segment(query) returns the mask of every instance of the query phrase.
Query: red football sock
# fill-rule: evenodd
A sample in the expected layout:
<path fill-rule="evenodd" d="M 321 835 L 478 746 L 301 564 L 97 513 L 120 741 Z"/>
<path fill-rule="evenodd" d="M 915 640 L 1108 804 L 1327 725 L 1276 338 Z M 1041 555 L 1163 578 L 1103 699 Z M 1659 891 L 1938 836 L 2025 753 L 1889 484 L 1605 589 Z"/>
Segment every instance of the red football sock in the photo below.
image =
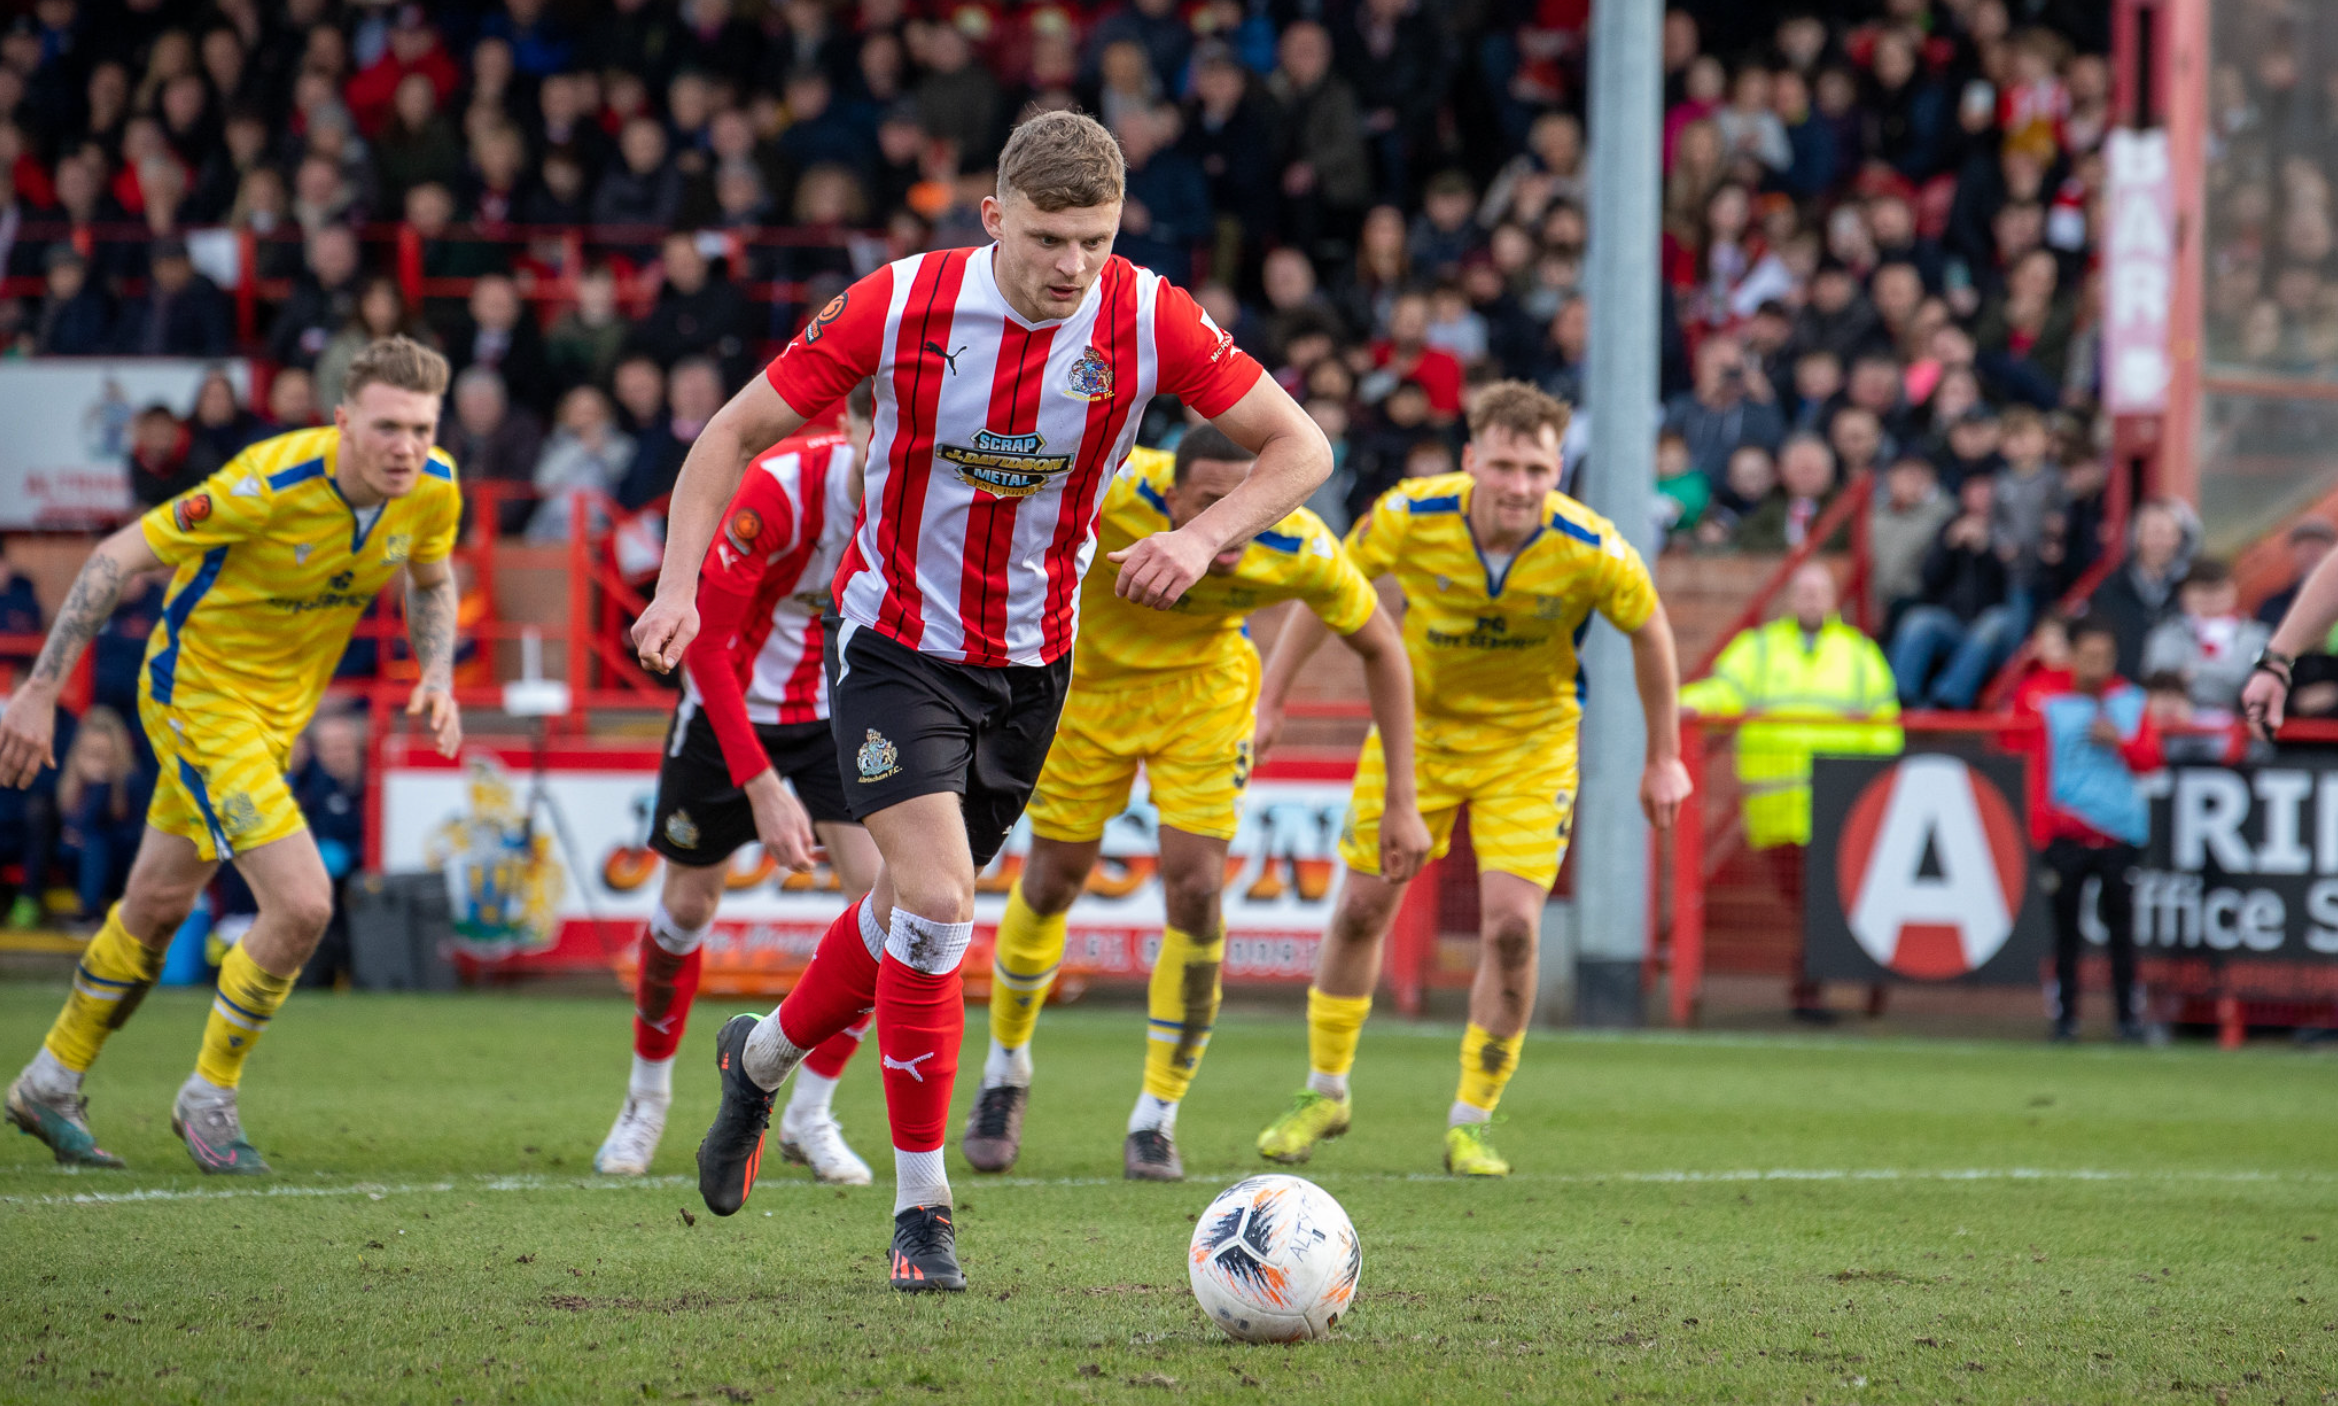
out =
<path fill-rule="evenodd" d="M 827 929 L 806 971 L 779 1008 L 781 1031 L 797 1048 L 815 1049 L 863 1019 L 875 1005 L 879 964 L 869 953 L 860 929 L 857 904 L 847 908 Z M 840 1069 L 849 1052 L 836 1061 Z"/>
<path fill-rule="evenodd" d="M 897 1152 L 936 1152 L 942 1147 L 965 1021 L 961 974 L 957 969 L 938 975 L 921 972 L 889 956 L 880 965 L 877 980 L 877 1024 L 892 1141 Z"/>
<path fill-rule="evenodd" d="M 644 1059 L 665 1060 L 673 1057 L 682 1039 L 689 1014 L 700 983 L 702 948 L 677 956 L 661 946 L 645 931 L 640 940 L 634 1028 L 634 1053 Z"/>
<path fill-rule="evenodd" d="M 805 1056 L 802 1068 L 825 1079 L 834 1080 L 840 1077 L 846 1066 L 858 1049 L 871 1022 L 865 1019 L 827 1039 Z"/>

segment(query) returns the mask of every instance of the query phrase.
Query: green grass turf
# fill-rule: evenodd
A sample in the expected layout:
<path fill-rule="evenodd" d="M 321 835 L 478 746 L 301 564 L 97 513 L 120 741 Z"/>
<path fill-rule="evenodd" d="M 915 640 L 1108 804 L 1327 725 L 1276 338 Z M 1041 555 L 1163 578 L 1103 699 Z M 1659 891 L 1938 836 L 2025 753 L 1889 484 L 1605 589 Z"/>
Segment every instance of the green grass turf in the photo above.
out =
<path fill-rule="evenodd" d="M 1501 1142 L 1521 1172 L 1505 1184 L 1458 1184 L 1438 1174 L 1439 1133 L 1455 1072 L 1454 1031 L 1381 1019 L 1368 1028 L 1358 1069 L 1358 1126 L 1308 1169 L 1351 1211 L 1366 1248 L 1358 1307 L 1335 1341 L 1283 1349 L 1236 1346 L 1197 1316 L 1186 1291 L 1182 1246 L 1214 1187 L 1257 1168 L 1248 1144 L 1304 1073 L 1304 1030 L 1294 1015 L 1229 1015 L 1180 1125 L 1190 1184 L 1134 1187 L 1119 1181 L 1120 1139 L 1142 1042 L 1135 1012 L 1092 1006 L 1048 1013 L 1023 1164 L 1004 1182 L 955 1169 L 970 1294 L 906 1299 L 883 1286 L 890 1188 L 837 1192 L 773 1164 L 741 1217 L 705 1215 L 686 1176 L 713 1099 L 707 1041 L 730 1002 L 710 1002 L 693 1024 L 658 1178 L 612 1184 L 588 1171 L 625 1079 L 627 1008 L 617 998 L 298 996 L 255 1057 L 244 1100 L 250 1128 L 281 1174 L 265 1186 L 199 1180 L 167 1133 L 167 1100 L 191 1059 L 202 999 L 165 991 L 113 1043 L 90 1084 L 98 1130 L 133 1172 L 62 1174 L 29 1138 L 0 1140 L 0 1400 L 1090 1400 L 2317 1401 L 2338 1389 L 2338 1064 L 2318 1054 L 1811 1039 L 1535 1036 L 1507 1100 Z M 63 988 L 0 985 L 1 1063 L 28 1056 Z M 838 1096 L 849 1137 L 887 1173 L 875 1070 L 864 1055 Z M 979 1065 L 981 1010 L 973 1011 L 965 1069 Z"/>

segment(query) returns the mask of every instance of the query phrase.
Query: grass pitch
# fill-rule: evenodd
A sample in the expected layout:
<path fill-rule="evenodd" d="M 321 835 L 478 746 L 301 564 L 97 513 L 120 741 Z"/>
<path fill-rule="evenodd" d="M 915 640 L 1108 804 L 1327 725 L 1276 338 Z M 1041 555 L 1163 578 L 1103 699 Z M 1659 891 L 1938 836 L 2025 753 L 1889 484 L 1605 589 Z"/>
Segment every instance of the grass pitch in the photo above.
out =
<path fill-rule="evenodd" d="M 884 1287 L 890 1187 L 836 1192 L 771 1164 L 743 1215 L 719 1221 L 698 1205 L 690 1157 L 713 1104 L 708 1040 L 732 1002 L 707 1002 L 687 1042 L 659 1177 L 612 1183 L 588 1167 L 623 1090 L 627 1008 L 618 998 L 297 996 L 252 1062 L 245 1116 L 280 1176 L 262 1185 L 199 1179 L 167 1132 L 167 1102 L 193 1055 L 204 997 L 162 991 L 112 1044 L 90 1083 L 101 1141 L 132 1160 L 132 1172 L 64 1174 L 26 1137 L 0 1139 L 0 1400 L 931 1401 L 2102 1401 L 2338 1401 L 2338 1066 L 2326 1055 L 1797 1038 L 1534 1036 L 1507 1100 L 1500 1144 L 1520 1169 L 1506 1184 L 1458 1184 L 1439 1175 L 1440 1127 L 1455 1075 L 1455 1031 L 1382 1019 L 1368 1028 L 1357 1074 L 1358 1124 L 1306 1169 L 1348 1207 L 1365 1242 L 1362 1293 L 1337 1341 L 1283 1349 L 1231 1344 L 1189 1302 L 1181 1250 L 1215 1187 L 1259 1167 L 1249 1141 L 1304 1075 L 1304 1032 L 1295 1016 L 1227 1016 L 1179 1125 L 1189 1184 L 1133 1187 L 1119 1180 L 1120 1135 L 1139 1072 L 1141 1018 L 1129 1009 L 1051 1010 L 1040 1031 L 1038 1086 L 1017 1176 L 980 1179 L 952 1159 L 969 1294 L 907 1299 Z M 11 1073 L 46 1027 L 61 985 L 0 985 L 0 1060 Z M 849 1138 L 889 1173 L 873 1056 L 862 1057 L 838 1097 Z M 973 1012 L 965 1070 L 979 1066 L 980 1010 Z"/>

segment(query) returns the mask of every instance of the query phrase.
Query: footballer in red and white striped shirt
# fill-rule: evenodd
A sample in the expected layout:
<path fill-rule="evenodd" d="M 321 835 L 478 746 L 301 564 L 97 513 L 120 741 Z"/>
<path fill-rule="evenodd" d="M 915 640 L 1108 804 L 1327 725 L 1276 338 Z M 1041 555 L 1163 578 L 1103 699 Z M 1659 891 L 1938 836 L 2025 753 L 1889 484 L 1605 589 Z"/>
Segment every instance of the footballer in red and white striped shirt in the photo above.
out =
<path fill-rule="evenodd" d="M 972 933 L 974 876 L 996 853 L 1030 797 L 1067 689 L 1080 577 L 1091 565 L 1100 490 L 1131 447 L 1144 406 L 1156 394 L 1173 394 L 1258 457 L 1246 481 L 1193 520 L 1111 554 L 1120 596 L 1168 609 L 1225 549 L 1239 547 L 1297 507 L 1330 472 L 1330 447 L 1312 421 L 1183 291 L 1111 254 L 1125 190 L 1125 163 L 1110 134 L 1089 116 L 1051 111 L 1020 123 L 1000 157 L 997 194 L 981 206 L 989 247 L 913 255 L 866 276 L 821 310 L 771 366 L 718 413 L 693 447 L 674 493 L 665 571 L 634 638 L 646 667 L 673 668 L 699 626 L 690 604 L 721 507 L 746 460 L 872 376 L 877 390 L 865 501 L 836 580 L 837 632 L 828 642 L 832 722 L 849 799 L 886 859 L 875 893 L 830 929 L 803 980 L 772 1018 L 738 1017 L 718 1037 L 723 1103 L 700 1151 L 700 1192 L 718 1214 L 735 1212 L 752 1183 L 771 1092 L 807 1050 L 874 998 L 898 1178 L 891 1282 L 900 1290 L 963 1289 L 941 1150 L 964 1018 L 958 966 Z M 868 963 L 862 933 L 883 933 L 883 958 Z"/>
<path fill-rule="evenodd" d="M 870 430 L 870 390 L 865 384 L 851 392 L 843 429 L 822 426 L 787 438 L 756 459 L 725 511 L 721 532 L 700 582 L 697 604 L 705 628 L 685 653 L 686 691 L 673 716 L 651 815 L 650 847 L 666 861 L 661 891 L 638 947 L 632 1071 L 620 1113 L 595 1158 L 595 1170 L 614 1176 L 646 1173 L 660 1141 L 671 1096 L 671 1069 L 699 984 L 703 947 L 739 848 L 760 839 L 772 860 L 799 871 L 811 868 L 816 833 L 849 901 L 858 903 L 875 881 L 879 856 L 866 831 L 851 818 L 828 724 L 822 617 L 834 568 L 850 535 L 860 500 L 860 473 Z M 845 1143 L 830 1111 L 830 1096 L 866 1022 L 828 1037 L 805 1062 L 781 1121 L 784 1148 L 824 1181 L 866 1185 L 871 1170 Z"/>

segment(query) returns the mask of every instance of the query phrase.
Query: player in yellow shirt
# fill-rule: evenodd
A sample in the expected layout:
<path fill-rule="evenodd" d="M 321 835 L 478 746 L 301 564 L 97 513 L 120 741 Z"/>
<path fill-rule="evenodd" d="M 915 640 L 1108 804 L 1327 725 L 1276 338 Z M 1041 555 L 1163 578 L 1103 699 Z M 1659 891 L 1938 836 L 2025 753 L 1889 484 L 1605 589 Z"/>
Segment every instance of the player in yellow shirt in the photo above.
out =
<path fill-rule="evenodd" d="M 1670 627 L 1642 559 L 1606 520 L 1556 491 L 1567 408 L 1528 384 L 1504 381 L 1480 392 L 1460 473 L 1406 481 L 1390 491 L 1350 533 L 1347 549 L 1366 576 L 1395 576 L 1408 603 L 1403 631 L 1415 682 L 1418 803 L 1442 856 L 1460 807 L 1468 804 L 1480 882 L 1481 950 L 1445 1142 L 1447 1170 L 1465 1175 L 1504 1175 L 1510 1169 L 1485 1136 L 1494 1108 L 1515 1067 L 1534 998 L 1538 921 L 1565 852 L 1577 780 L 1576 740 L 1583 687 L 1577 650 L 1595 612 L 1629 637 L 1649 742 L 1640 798 L 1653 823 L 1667 826 L 1690 786 L 1678 754 L 1677 665 Z M 1341 852 L 1349 871 L 1320 953 L 1309 1001 L 1310 1077 L 1291 1110 L 1260 1134 L 1258 1148 L 1270 1160 L 1296 1164 L 1351 1125 L 1348 1077 L 1379 969 L 1381 947 L 1406 885 L 1377 861 L 1394 761 L 1374 736 L 1363 746 Z M 1322 633 L 1303 618 L 1280 638 L 1267 671 L 1259 751 L 1271 743 L 1282 699 Z"/>
<path fill-rule="evenodd" d="M 1032 847 L 997 934 L 990 1008 L 991 1051 L 965 1135 L 963 1153 L 978 1171 L 1006 1171 L 1015 1161 L 1032 1072 L 1029 1047 L 1039 1010 L 1064 950 L 1067 913 L 1097 860 L 1105 825 L 1126 808 L 1140 763 L 1158 816 L 1159 872 L 1166 920 L 1150 981 L 1144 1087 L 1129 1120 L 1123 1168 L 1130 1179 L 1179 1180 L 1183 1171 L 1174 1141 L 1174 1117 L 1205 1050 L 1219 1002 L 1223 938 L 1219 902 L 1249 760 L 1261 665 L 1244 632 L 1251 611 L 1298 599 L 1323 631 L 1340 633 L 1363 661 L 1374 711 L 1400 764 L 1410 757 L 1413 706 L 1408 664 L 1398 628 L 1320 518 L 1301 508 L 1252 540 L 1219 553 L 1204 576 L 1166 613 L 1119 599 L 1110 570 L 1091 571 L 1083 584 L 1071 690 L 1031 804 Z M 1213 426 L 1190 430 L 1174 455 L 1138 449 L 1115 478 L 1100 510 L 1099 549 L 1107 555 L 1187 522 L 1242 484 L 1256 457 Z M 1406 785 L 1391 787 L 1375 861 L 1399 879 L 1417 869 L 1429 840 Z"/>
<path fill-rule="evenodd" d="M 166 946 L 221 861 L 232 859 L 258 899 L 258 919 L 224 959 L 195 1067 L 175 1099 L 170 1122 L 203 1172 L 249 1174 L 270 1170 L 243 1133 L 235 1097 L 245 1060 L 286 996 L 333 914 L 333 885 L 282 774 L 294 740 L 307 725 L 364 608 L 403 570 L 409 634 L 421 675 L 407 712 L 424 716 L 442 755 L 454 756 L 462 732 L 451 689 L 458 593 L 449 561 L 461 508 L 453 461 L 432 446 L 449 367 L 438 353 L 400 336 L 375 341 L 353 358 L 333 426 L 292 432 L 250 446 L 207 480 L 102 542 L 79 573 L 27 681 L 0 715 L 0 784 L 24 787 L 51 761 L 56 696 L 82 650 L 112 614 L 124 581 L 161 565 L 174 571 L 162 619 L 149 639 L 139 709 L 161 771 L 125 894 L 83 953 L 69 994 L 42 1047 L 5 1095 L 8 1120 L 48 1144 L 61 1164 L 121 1167 L 90 1133 L 81 1081 L 108 1035 L 123 1026 L 159 974 Z"/>

